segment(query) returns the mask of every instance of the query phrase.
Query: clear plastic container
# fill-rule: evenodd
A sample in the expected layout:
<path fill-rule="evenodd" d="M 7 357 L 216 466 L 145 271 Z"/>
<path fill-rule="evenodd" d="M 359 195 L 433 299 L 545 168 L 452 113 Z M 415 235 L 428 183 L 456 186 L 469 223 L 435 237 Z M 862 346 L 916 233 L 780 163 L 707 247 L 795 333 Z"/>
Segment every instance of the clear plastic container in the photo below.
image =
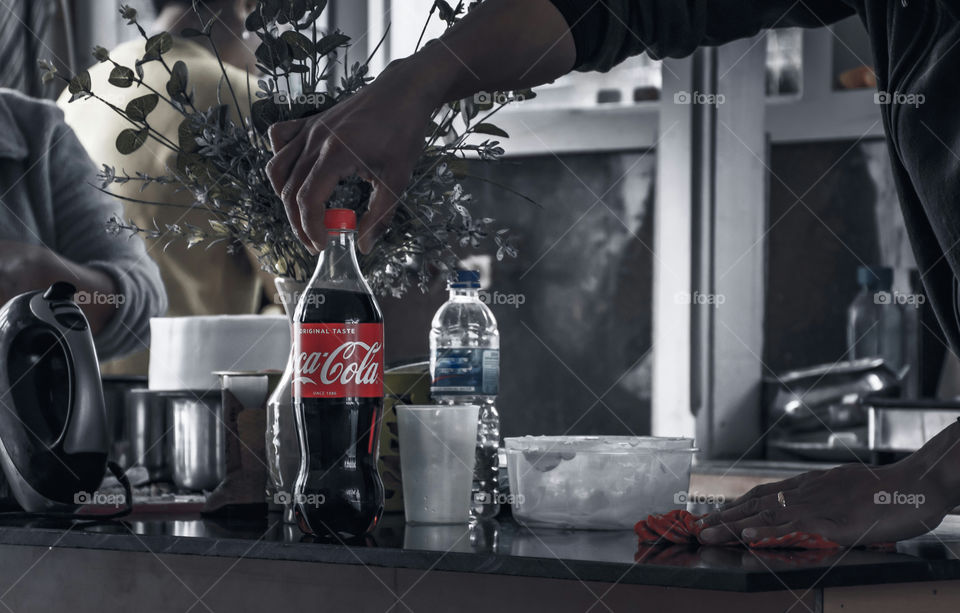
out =
<path fill-rule="evenodd" d="M 397 405 L 397 413 L 399 442 L 403 480 L 405 516 L 407 523 L 424 524 L 468 524 L 471 507 L 471 481 L 474 470 L 479 408 L 475 405 Z"/>
<path fill-rule="evenodd" d="M 515 520 L 528 526 L 576 529 L 631 530 L 636 522 L 650 514 L 685 508 L 694 448 L 692 439 L 648 437 L 557 437 L 506 438 L 506 455 L 510 486 L 510 500 Z"/>

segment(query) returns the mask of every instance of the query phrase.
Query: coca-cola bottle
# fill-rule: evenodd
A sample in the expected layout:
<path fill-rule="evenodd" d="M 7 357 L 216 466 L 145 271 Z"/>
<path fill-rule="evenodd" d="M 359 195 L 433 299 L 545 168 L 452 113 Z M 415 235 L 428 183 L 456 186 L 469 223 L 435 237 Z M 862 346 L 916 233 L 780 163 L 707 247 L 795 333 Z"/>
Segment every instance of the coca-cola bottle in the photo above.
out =
<path fill-rule="evenodd" d="M 293 391 L 301 458 L 294 499 L 298 525 L 304 533 L 320 536 L 359 537 L 373 530 L 383 510 L 384 491 L 377 467 L 379 432 L 383 403 L 383 371 L 384 341 L 381 311 L 360 271 L 355 250 L 356 214 L 348 209 L 327 209 L 324 221 L 328 233 L 326 245 L 313 276 L 299 302 L 294 317 L 293 347 L 295 363 Z"/>

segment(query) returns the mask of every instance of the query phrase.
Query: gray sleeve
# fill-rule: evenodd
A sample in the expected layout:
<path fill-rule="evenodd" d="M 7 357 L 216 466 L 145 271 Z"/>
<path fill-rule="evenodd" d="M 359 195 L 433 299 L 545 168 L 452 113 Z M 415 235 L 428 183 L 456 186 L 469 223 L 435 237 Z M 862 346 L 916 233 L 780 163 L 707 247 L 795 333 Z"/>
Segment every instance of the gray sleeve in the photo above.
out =
<path fill-rule="evenodd" d="M 854 14 L 854 9 L 841 0 L 668 0 L 551 0 L 567 21 L 574 39 L 577 55 L 575 69 L 582 71 L 606 71 L 629 57 L 645 52 L 655 59 L 689 56 L 697 47 L 715 45 L 753 36 L 765 28 L 790 27 L 820 27 Z"/>
<path fill-rule="evenodd" d="M 114 215 L 123 216 L 122 206 L 118 200 L 96 190 L 96 168 L 74 133 L 63 121 L 60 113 L 61 122 L 54 129 L 50 158 L 51 184 L 57 242 L 56 251 L 74 262 L 103 271 L 112 278 L 118 290 L 114 300 L 118 311 L 94 339 L 100 360 L 112 359 L 145 348 L 149 342 L 149 318 L 163 315 L 167 308 L 167 299 L 157 266 L 147 253 L 144 242 L 139 236 L 114 236 L 106 233 L 105 222 Z"/>

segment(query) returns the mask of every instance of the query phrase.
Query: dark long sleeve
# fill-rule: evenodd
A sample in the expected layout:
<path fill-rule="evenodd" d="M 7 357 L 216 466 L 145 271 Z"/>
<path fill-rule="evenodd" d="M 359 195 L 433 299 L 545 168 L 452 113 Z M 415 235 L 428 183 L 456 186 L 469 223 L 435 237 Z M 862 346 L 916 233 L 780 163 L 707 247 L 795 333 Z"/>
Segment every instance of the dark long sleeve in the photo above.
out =
<path fill-rule="evenodd" d="M 960 19 L 960 0 L 940 0 L 940 2 L 951 14 L 955 19 Z"/>
<path fill-rule="evenodd" d="M 685 57 L 702 45 L 717 45 L 754 35 L 763 29 L 777 27 L 816 27 L 831 23 L 854 14 L 854 8 L 839 0 L 688 0 L 551 0 L 569 24 L 576 45 L 577 57 L 575 68 L 581 71 L 606 71 L 629 57 L 645 52 L 654 58 Z"/>

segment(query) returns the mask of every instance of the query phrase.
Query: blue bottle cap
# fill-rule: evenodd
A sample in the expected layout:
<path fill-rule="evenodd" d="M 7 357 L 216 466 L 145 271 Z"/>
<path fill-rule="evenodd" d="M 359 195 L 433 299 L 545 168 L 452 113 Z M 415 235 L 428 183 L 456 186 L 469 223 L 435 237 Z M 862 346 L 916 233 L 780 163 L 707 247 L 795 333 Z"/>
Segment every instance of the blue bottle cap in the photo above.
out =
<path fill-rule="evenodd" d="M 455 280 L 451 282 L 450 287 L 455 288 L 480 288 L 480 272 L 473 270 L 457 270 Z"/>
<path fill-rule="evenodd" d="M 885 267 L 879 266 L 875 267 L 859 266 L 857 270 L 857 280 L 859 285 L 872 289 L 888 290 L 892 287 L 893 281 L 893 269 L 889 267 Z"/>

